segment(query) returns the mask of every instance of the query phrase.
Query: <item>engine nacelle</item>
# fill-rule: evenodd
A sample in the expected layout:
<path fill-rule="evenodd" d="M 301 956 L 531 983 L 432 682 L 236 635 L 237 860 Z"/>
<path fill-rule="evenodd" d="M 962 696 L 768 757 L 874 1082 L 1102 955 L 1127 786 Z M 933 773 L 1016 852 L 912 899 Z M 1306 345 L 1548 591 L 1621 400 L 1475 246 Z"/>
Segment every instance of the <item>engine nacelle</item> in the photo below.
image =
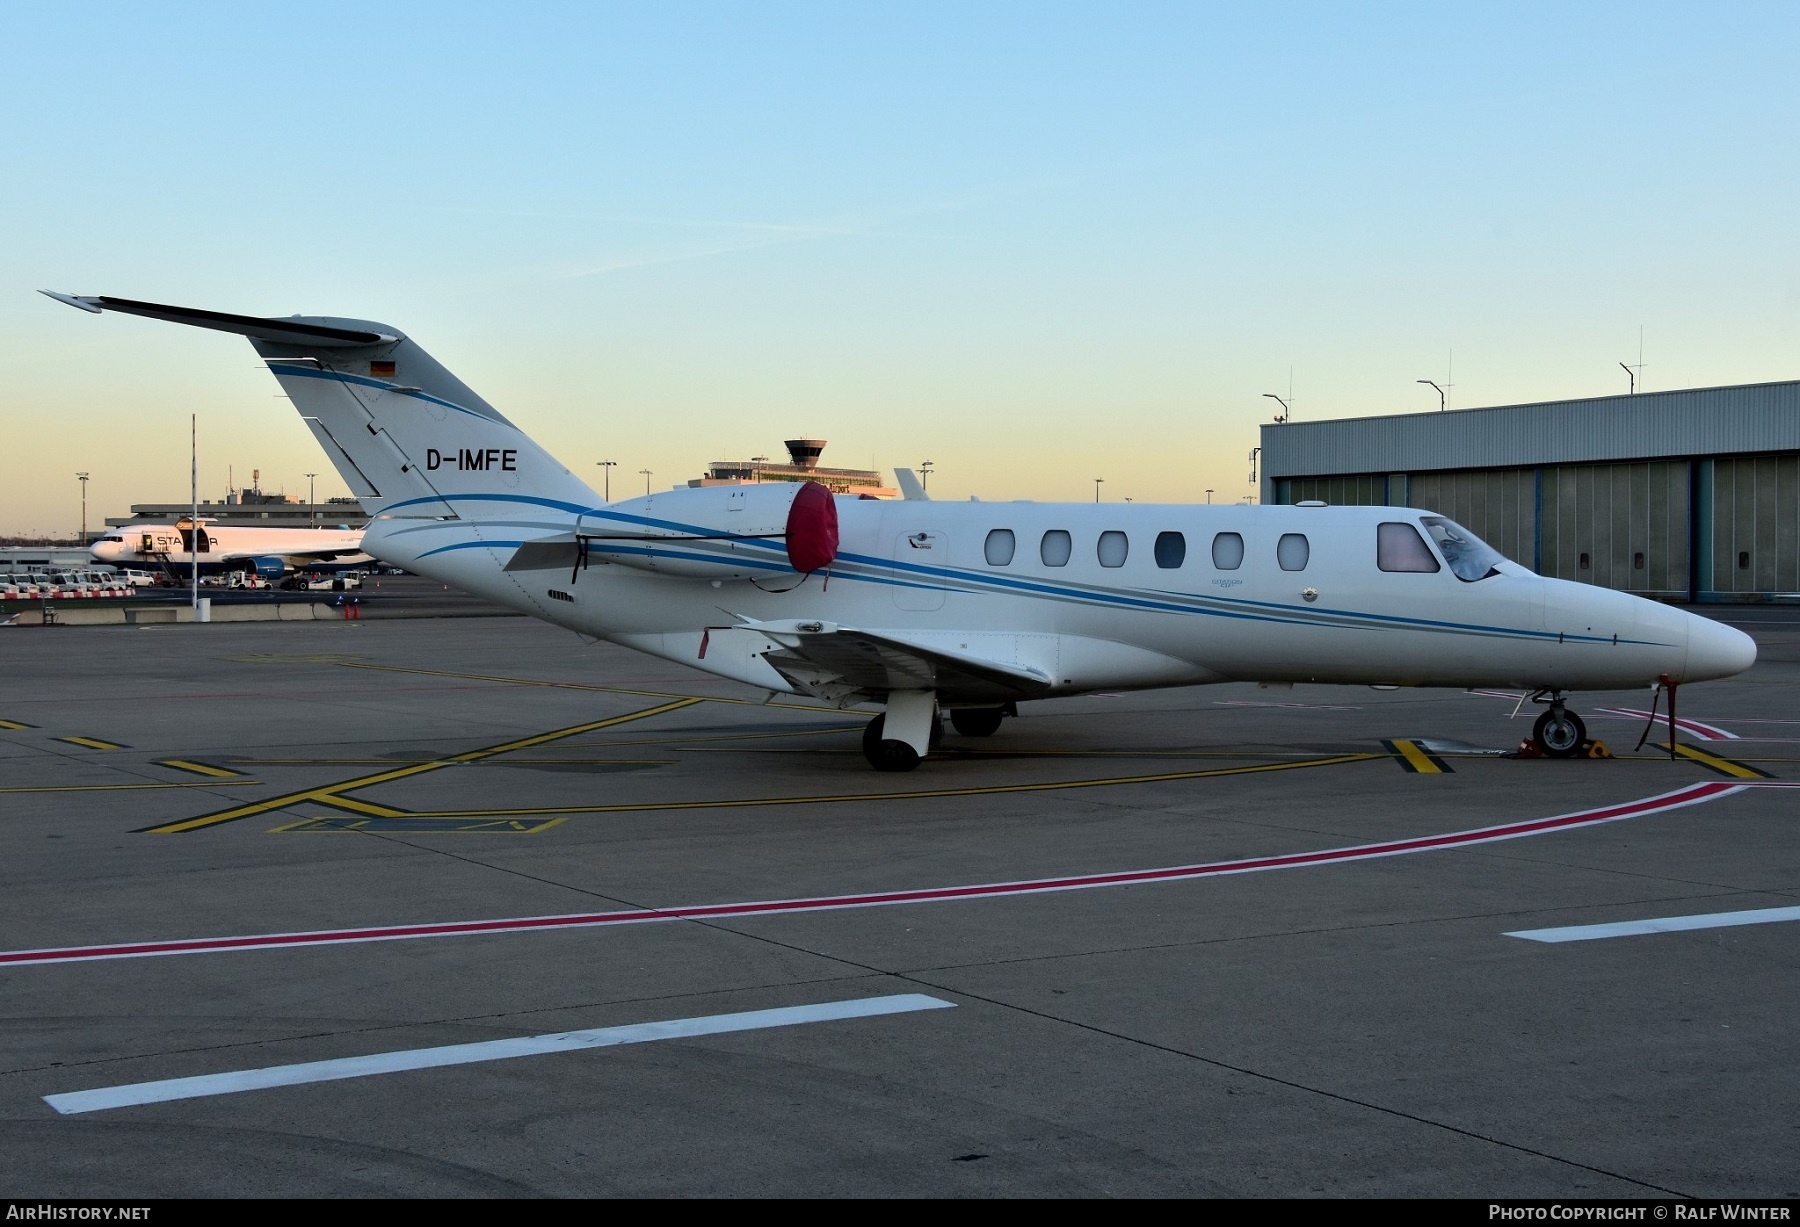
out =
<path fill-rule="evenodd" d="M 272 556 L 261 556 L 250 560 L 250 565 L 247 569 L 264 578 L 271 579 L 280 579 L 288 572 L 289 568 L 283 558 Z"/>
<path fill-rule="evenodd" d="M 838 526 L 835 500 L 827 488 L 816 482 L 682 488 L 611 505 L 607 518 L 585 518 L 577 533 L 592 558 L 675 576 L 711 579 L 748 579 L 790 573 L 809 574 L 827 566 L 838 553 Z"/>

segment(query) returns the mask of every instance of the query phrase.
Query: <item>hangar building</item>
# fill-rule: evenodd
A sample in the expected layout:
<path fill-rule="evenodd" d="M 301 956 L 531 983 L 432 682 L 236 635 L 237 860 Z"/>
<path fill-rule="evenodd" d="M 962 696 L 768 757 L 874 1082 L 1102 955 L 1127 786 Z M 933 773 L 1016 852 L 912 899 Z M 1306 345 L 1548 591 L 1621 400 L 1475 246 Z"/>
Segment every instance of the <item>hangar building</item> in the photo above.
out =
<path fill-rule="evenodd" d="M 1395 505 L 1433 510 L 1460 522 L 1508 556 L 1542 573 L 1676 602 L 1800 600 L 1800 380 L 1438 412 L 1268 425 L 1260 430 L 1263 502 Z"/>

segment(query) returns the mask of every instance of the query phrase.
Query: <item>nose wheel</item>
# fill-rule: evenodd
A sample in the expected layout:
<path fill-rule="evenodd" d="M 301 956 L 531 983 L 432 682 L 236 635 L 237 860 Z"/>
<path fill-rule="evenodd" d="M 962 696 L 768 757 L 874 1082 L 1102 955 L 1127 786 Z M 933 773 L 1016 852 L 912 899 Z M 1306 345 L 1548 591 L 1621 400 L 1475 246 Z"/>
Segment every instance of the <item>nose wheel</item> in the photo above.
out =
<path fill-rule="evenodd" d="M 1570 758 L 1579 753 L 1587 737 L 1584 723 L 1576 713 L 1567 710 L 1560 701 L 1554 703 L 1538 717 L 1533 727 L 1533 739 L 1545 756 L 1555 758 Z"/>

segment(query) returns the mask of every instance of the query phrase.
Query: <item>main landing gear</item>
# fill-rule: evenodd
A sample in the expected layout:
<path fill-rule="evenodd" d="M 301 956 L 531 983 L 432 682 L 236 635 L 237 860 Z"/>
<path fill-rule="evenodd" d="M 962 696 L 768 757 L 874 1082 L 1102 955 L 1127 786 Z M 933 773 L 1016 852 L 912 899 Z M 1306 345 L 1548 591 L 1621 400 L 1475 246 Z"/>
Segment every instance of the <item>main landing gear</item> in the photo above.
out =
<path fill-rule="evenodd" d="M 914 770 L 928 753 L 937 749 L 944 732 L 933 692 L 895 692 L 889 695 L 886 711 L 872 719 L 865 729 L 862 740 L 862 750 L 867 761 L 878 771 L 903 772 Z M 1006 716 L 1018 714 L 1012 702 L 989 708 L 960 708 L 950 711 L 950 721 L 956 732 L 962 736 L 985 737 L 997 731 Z"/>
<path fill-rule="evenodd" d="M 1536 701 L 1548 702 L 1549 706 L 1536 720 L 1533 727 L 1533 740 L 1545 756 L 1553 758 L 1569 758 L 1579 754 L 1587 738 L 1585 724 L 1575 712 L 1567 710 L 1561 693 L 1552 692 L 1548 700 L 1534 696 Z"/>

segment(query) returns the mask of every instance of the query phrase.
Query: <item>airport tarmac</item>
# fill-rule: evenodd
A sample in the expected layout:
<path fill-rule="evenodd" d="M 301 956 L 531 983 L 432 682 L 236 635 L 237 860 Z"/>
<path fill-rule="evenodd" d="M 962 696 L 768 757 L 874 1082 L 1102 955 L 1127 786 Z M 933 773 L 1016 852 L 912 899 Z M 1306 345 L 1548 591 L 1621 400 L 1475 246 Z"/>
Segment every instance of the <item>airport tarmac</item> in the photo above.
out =
<path fill-rule="evenodd" d="M 1028 704 L 991 739 L 955 736 L 915 774 L 872 773 L 857 750 L 865 715 L 787 702 L 516 617 L 0 631 L 0 1195 L 11 1197 L 360 1196 L 1110 1196 L 1779 1197 L 1800 1195 L 1800 794 L 1800 611 L 1779 608 L 1715 611 L 1758 636 L 1763 659 L 1742 678 L 1683 689 L 1681 758 L 1638 742 L 1648 691 L 1580 697 L 1574 705 L 1616 758 L 1564 761 L 1505 758 L 1530 728 L 1504 694 L 1233 685 Z"/>

